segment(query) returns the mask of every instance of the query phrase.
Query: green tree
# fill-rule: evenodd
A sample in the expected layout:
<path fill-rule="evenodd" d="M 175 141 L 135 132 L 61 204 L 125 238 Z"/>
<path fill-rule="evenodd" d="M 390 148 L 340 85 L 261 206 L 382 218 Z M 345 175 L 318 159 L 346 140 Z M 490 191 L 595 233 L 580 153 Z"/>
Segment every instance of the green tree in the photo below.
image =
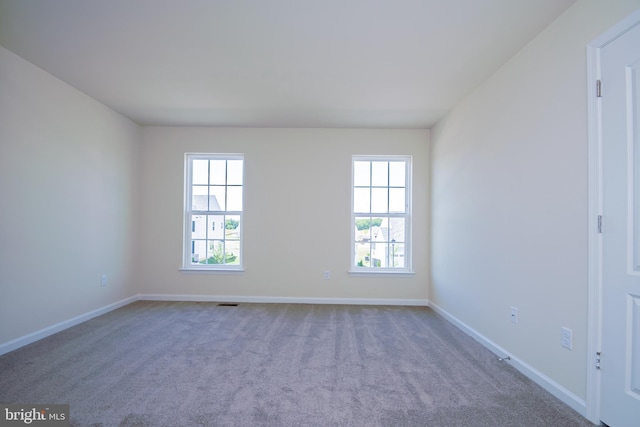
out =
<path fill-rule="evenodd" d="M 360 220 L 356 220 L 356 226 L 359 231 L 365 230 L 370 228 L 371 224 L 371 220 L 369 219 L 362 219 Z"/>
<path fill-rule="evenodd" d="M 206 262 L 208 264 L 229 264 L 234 262 L 238 258 L 232 253 L 228 254 L 225 261 L 224 254 L 221 247 L 217 247 L 214 251 L 213 256 L 209 257 Z"/>
<path fill-rule="evenodd" d="M 366 230 L 372 227 L 373 226 L 377 226 L 379 227 L 382 223 L 382 218 L 375 218 L 372 220 L 369 218 L 365 219 L 362 219 L 356 220 L 356 226 L 359 231 Z"/>

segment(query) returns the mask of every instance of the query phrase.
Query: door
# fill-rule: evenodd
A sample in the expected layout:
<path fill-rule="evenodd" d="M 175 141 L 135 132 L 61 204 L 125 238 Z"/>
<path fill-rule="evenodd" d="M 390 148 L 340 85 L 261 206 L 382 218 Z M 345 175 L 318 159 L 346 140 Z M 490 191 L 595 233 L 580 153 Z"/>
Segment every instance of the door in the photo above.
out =
<path fill-rule="evenodd" d="M 602 250 L 602 314 L 600 419 L 610 427 L 640 427 L 640 25 L 637 25 L 601 49 L 601 83 L 603 219 Z"/>

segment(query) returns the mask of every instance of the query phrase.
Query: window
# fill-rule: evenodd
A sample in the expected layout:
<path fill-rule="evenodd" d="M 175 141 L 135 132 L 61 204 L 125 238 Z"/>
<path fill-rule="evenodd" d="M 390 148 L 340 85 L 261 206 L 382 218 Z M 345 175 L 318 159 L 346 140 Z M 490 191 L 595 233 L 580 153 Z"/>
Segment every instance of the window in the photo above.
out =
<path fill-rule="evenodd" d="M 243 156 L 222 154 L 188 154 L 186 156 L 185 203 L 185 238 L 183 267 L 187 269 L 222 270 L 242 270 L 243 184 Z"/>
<path fill-rule="evenodd" d="M 411 156 L 354 156 L 352 170 L 352 250 L 351 271 L 369 273 L 411 273 Z"/>

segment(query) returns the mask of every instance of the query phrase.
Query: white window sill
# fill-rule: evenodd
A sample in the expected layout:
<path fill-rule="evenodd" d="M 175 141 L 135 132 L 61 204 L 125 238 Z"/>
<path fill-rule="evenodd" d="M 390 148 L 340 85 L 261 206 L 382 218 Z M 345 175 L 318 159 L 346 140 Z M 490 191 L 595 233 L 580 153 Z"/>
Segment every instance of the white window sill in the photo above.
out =
<path fill-rule="evenodd" d="M 208 274 L 241 274 L 245 272 L 244 268 L 213 268 L 191 267 L 181 267 L 179 271 L 190 274 L 194 273 L 199 274 L 197 273 Z"/>
<path fill-rule="evenodd" d="M 415 272 L 407 270 L 398 271 L 390 270 L 350 270 L 349 273 L 350 276 L 367 276 L 371 277 L 376 276 L 380 277 L 384 276 L 405 277 L 411 277 L 415 276 Z"/>

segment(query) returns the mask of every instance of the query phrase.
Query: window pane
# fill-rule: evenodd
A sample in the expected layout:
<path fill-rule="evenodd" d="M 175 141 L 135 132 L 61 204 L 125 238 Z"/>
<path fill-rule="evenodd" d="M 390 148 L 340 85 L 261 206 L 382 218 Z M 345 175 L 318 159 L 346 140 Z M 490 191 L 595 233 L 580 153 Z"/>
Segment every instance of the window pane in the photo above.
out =
<path fill-rule="evenodd" d="M 389 212 L 400 213 L 405 212 L 405 188 L 389 188 Z"/>
<path fill-rule="evenodd" d="M 405 262 L 404 251 L 405 245 L 402 243 L 391 243 L 390 266 L 392 268 L 405 268 Z"/>
<path fill-rule="evenodd" d="M 231 215 L 226 217 L 225 222 L 225 239 L 240 239 L 240 216 L 235 215 Z"/>
<path fill-rule="evenodd" d="M 355 266 L 360 267 L 370 267 L 370 243 L 356 242 L 355 247 Z"/>
<path fill-rule="evenodd" d="M 366 161 L 354 161 L 354 186 L 370 186 L 370 162 Z"/>
<path fill-rule="evenodd" d="M 224 215 L 209 215 L 207 223 L 208 223 L 208 234 L 207 239 L 224 239 Z"/>
<path fill-rule="evenodd" d="M 226 185 L 226 160 L 210 160 L 210 185 Z"/>
<path fill-rule="evenodd" d="M 354 212 L 361 213 L 370 213 L 370 188 L 368 187 L 366 188 L 354 188 Z"/>
<path fill-rule="evenodd" d="M 192 228 L 191 226 L 192 234 L 192 239 L 202 239 L 206 238 L 206 219 L 204 215 L 192 215 Z"/>
<path fill-rule="evenodd" d="M 193 185 L 192 188 L 192 194 L 191 211 L 204 211 L 208 210 L 208 186 L 197 186 Z"/>
<path fill-rule="evenodd" d="M 388 231 L 387 220 L 386 218 L 372 218 L 371 223 L 371 238 L 373 242 L 384 242 L 388 241 L 387 236 Z"/>
<path fill-rule="evenodd" d="M 371 225 L 372 229 L 376 230 L 381 227 L 386 227 L 386 218 L 378 217 L 376 217 L 371 219 Z"/>
<path fill-rule="evenodd" d="M 388 188 L 372 188 L 371 193 L 371 213 L 388 213 Z"/>
<path fill-rule="evenodd" d="M 223 241 L 217 240 L 209 240 L 207 250 L 207 257 L 206 264 L 223 264 L 224 245 Z"/>
<path fill-rule="evenodd" d="M 240 260 L 240 241 L 231 240 L 233 241 L 225 241 L 225 264 L 239 264 Z"/>
<path fill-rule="evenodd" d="M 389 221 L 388 237 L 389 241 L 393 242 L 394 241 L 398 243 L 405 243 L 405 218 L 390 218 Z"/>
<path fill-rule="evenodd" d="M 388 162 L 372 162 L 372 186 L 388 186 L 389 181 L 388 178 Z"/>
<path fill-rule="evenodd" d="M 201 184 L 208 185 L 208 160 L 193 160 L 192 169 L 192 184 Z"/>
<path fill-rule="evenodd" d="M 389 173 L 390 171 L 389 184 L 390 186 L 401 187 L 405 187 L 405 162 L 389 162 Z"/>
<path fill-rule="evenodd" d="M 206 240 L 192 240 L 192 249 L 191 260 L 192 264 L 204 263 L 206 258 Z"/>
<path fill-rule="evenodd" d="M 208 188 L 210 192 L 209 205 L 209 209 L 207 210 L 214 211 L 218 211 L 225 210 L 225 186 L 212 186 Z"/>
<path fill-rule="evenodd" d="M 371 221 L 371 217 L 356 217 L 355 222 L 355 240 L 362 242 L 370 242 Z"/>
<path fill-rule="evenodd" d="M 386 260 L 387 256 L 387 250 L 388 244 L 385 242 L 374 242 L 371 246 L 371 266 L 375 268 L 376 267 L 380 267 L 384 268 L 387 264 Z"/>
<path fill-rule="evenodd" d="M 243 160 L 229 160 L 227 163 L 227 185 L 243 185 Z"/>
<path fill-rule="evenodd" d="M 227 206 L 226 211 L 240 211 L 243 209 L 242 190 L 242 186 L 231 186 L 227 188 Z"/>

